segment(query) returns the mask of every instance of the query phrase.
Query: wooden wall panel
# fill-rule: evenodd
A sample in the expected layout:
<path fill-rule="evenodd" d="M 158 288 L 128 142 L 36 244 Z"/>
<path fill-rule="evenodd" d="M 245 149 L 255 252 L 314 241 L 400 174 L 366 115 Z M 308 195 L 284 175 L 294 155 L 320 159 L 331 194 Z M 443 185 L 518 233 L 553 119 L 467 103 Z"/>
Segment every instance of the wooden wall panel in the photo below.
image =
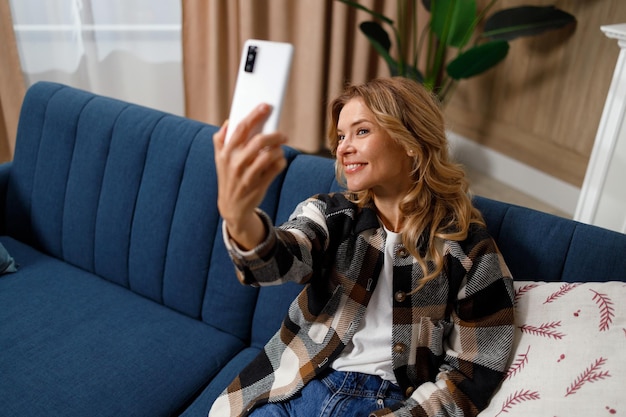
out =
<path fill-rule="evenodd" d="M 537 37 L 513 40 L 506 60 L 487 73 L 460 83 L 446 109 L 450 130 L 576 186 L 581 186 L 619 51 L 617 44 L 602 33 L 600 26 L 626 22 L 626 0 L 540 0 L 531 2 L 535 5 L 554 5 L 576 16 L 578 22 L 575 28 L 549 32 Z M 496 7 L 501 8 L 530 4 L 527 0 L 501 0 Z"/>

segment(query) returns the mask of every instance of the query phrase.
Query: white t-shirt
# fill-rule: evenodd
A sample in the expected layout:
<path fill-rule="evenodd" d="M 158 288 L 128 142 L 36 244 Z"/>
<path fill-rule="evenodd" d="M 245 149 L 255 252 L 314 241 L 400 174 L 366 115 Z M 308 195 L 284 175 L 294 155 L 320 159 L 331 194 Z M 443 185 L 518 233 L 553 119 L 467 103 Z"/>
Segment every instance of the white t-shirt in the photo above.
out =
<path fill-rule="evenodd" d="M 392 320 L 393 298 L 393 262 L 395 247 L 401 243 L 401 234 L 389 231 L 385 227 L 386 235 L 384 261 L 378 282 L 359 327 L 353 337 L 351 342 L 333 363 L 332 368 L 339 371 L 350 372 L 357 372 L 372 375 L 377 375 L 384 379 L 397 383 L 393 370 L 392 361 Z"/>

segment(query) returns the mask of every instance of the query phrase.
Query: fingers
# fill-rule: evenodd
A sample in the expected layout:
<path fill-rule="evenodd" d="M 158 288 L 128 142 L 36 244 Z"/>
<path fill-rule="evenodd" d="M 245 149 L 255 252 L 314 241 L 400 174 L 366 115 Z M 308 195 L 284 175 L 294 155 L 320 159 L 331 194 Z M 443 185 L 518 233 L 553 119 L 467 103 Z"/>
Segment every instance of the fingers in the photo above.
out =
<path fill-rule="evenodd" d="M 226 135 L 226 133 L 228 126 L 228 120 L 225 120 L 221 127 L 220 128 L 213 136 L 213 140 L 215 149 L 221 151 L 222 147 L 223 148 Z"/>
<path fill-rule="evenodd" d="M 285 168 L 286 164 L 283 150 L 279 145 L 281 142 L 274 146 L 267 146 L 252 155 L 252 157 L 242 160 L 239 173 L 242 180 L 242 184 L 246 184 L 249 192 L 251 192 L 255 189 L 265 189 L 281 171 Z"/>
<path fill-rule="evenodd" d="M 227 145 L 233 147 L 237 147 L 247 142 L 252 137 L 261 132 L 263 124 L 271 114 L 272 108 L 269 104 L 262 103 L 257 106 L 243 119 L 235 126 L 231 126 L 234 130 Z"/>
<path fill-rule="evenodd" d="M 246 170 L 263 169 L 263 166 L 271 162 L 276 155 L 283 156 L 281 146 L 287 142 L 287 137 L 279 132 L 268 134 L 256 134 L 244 143 L 240 144 L 236 146 L 230 142 L 224 145 L 223 152 L 224 157 L 228 159 L 233 163 Z"/>
<path fill-rule="evenodd" d="M 218 208 L 224 220 L 239 231 L 261 203 L 270 185 L 276 176 L 284 169 L 287 164 L 281 147 L 266 148 L 249 164 L 239 160 L 226 158 L 221 160 L 218 169 Z"/>
<path fill-rule="evenodd" d="M 266 152 L 279 148 L 287 142 L 287 139 L 285 135 L 277 132 L 278 133 L 264 134 L 258 134 L 251 138 L 246 145 L 246 151 L 255 155 L 262 155 Z"/>
<path fill-rule="evenodd" d="M 213 137 L 218 184 L 218 209 L 227 222 L 237 228 L 240 222 L 246 223 L 246 221 L 262 201 L 268 188 L 276 176 L 285 168 L 287 164 L 282 147 L 287 141 L 286 136 L 280 133 L 263 134 L 256 131 L 260 131 L 262 124 L 271 111 L 271 106 L 261 105 L 254 109 L 235 129 L 229 141 L 224 143 L 229 126 L 228 122 L 224 123 Z"/>

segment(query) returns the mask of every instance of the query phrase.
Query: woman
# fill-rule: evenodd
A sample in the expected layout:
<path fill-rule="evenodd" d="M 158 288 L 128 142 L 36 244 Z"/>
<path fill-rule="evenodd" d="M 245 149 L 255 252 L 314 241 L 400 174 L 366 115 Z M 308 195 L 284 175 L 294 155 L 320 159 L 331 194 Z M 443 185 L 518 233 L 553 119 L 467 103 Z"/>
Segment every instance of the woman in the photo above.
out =
<path fill-rule="evenodd" d="M 219 183 L 218 206 L 224 220 L 225 241 L 242 282 L 254 286 L 293 281 L 308 284 L 292 305 L 281 328 L 260 354 L 215 401 L 209 416 L 474 416 L 484 409 L 501 381 L 513 345 L 512 278 L 492 238 L 488 235 L 480 213 L 472 206 L 463 171 L 449 160 L 442 114 L 435 99 L 418 83 L 400 77 L 374 80 L 362 85 L 352 86 L 330 104 L 330 146 L 336 157 L 336 173 L 344 182 L 348 192 L 315 196 L 298 205 L 288 222 L 277 228 L 258 207 L 271 181 L 286 165 L 280 146 L 287 140 L 280 133 L 247 137 L 271 110 L 261 105 L 237 128 L 233 140 L 224 145 L 226 125 L 214 136 Z"/>

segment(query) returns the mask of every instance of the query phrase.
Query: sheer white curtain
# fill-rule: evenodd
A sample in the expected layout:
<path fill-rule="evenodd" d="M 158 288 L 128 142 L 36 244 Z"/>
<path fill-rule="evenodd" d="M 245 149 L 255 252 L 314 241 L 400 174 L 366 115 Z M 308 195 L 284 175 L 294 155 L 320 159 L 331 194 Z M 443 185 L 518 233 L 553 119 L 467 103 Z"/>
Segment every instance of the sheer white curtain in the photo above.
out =
<path fill-rule="evenodd" d="M 28 85 L 41 80 L 60 82 L 97 93 L 149 106 L 182 115 L 184 111 L 181 34 L 181 1 L 176 0 L 10 0 L 17 43 L 23 70 Z"/>

